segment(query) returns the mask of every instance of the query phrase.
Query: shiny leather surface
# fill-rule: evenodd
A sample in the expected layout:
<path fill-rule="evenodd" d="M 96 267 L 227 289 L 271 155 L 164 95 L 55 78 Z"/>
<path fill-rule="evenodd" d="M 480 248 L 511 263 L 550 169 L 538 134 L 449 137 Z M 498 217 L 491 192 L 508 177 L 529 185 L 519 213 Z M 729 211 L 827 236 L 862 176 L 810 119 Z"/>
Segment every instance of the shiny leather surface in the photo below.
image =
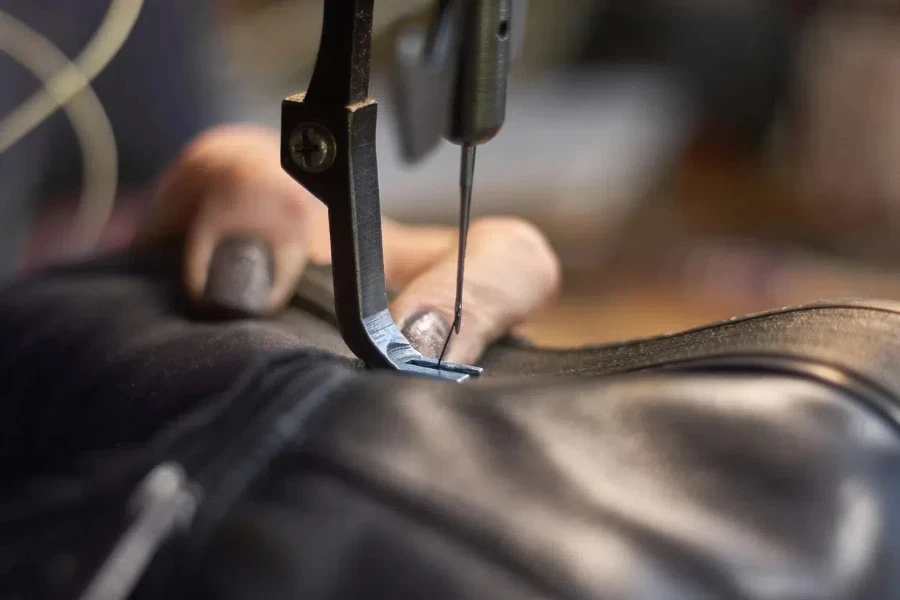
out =
<path fill-rule="evenodd" d="M 315 349 L 333 351 L 320 359 L 345 371 L 346 381 L 329 393 L 326 414 L 310 434 L 292 441 L 217 528 L 198 571 L 190 574 L 194 598 L 660 598 L 859 599 L 900 597 L 900 446 L 896 410 L 900 389 L 900 317 L 891 304 L 842 303 L 777 312 L 664 338 L 567 352 L 549 352 L 510 340 L 492 348 L 484 359 L 493 378 L 465 386 L 359 371 L 325 315 L 297 308 L 274 322 L 211 323 L 191 318 L 177 294 L 177 272 L 156 260 L 126 259 L 51 273 L 0 294 L 0 369 L 6 415 L 17 418 L 18 430 L 3 438 L 3 460 L 30 473 L 87 450 L 99 451 L 151 441 L 168 423 L 187 418 L 266 364 L 264 357 Z M 241 398 L 252 406 L 252 388 Z"/>
<path fill-rule="evenodd" d="M 672 374 L 549 384 L 487 386 L 466 391 L 414 381 L 364 381 L 343 391 L 345 407 L 311 445 L 295 448 L 275 466 L 273 474 L 222 528 L 207 573 L 230 572 L 228 589 L 217 588 L 217 597 L 242 598 L 268 581 L 278 580 L 278 597 L 353 598 L 361 590 L 380 590 L 374 597 L 422 597 L 409 591 L 431 589 L 435 598 L 532 597 L 577 598 L 741 598 L 768 599 L 893 598 L 900 589 L 897 548 L 900 453 L 896 430 L 842 394 L 814 382 L 791 377 L 732 374 Z M 256 552 L 287 557 L 275 565 L 233 560 Z"/>

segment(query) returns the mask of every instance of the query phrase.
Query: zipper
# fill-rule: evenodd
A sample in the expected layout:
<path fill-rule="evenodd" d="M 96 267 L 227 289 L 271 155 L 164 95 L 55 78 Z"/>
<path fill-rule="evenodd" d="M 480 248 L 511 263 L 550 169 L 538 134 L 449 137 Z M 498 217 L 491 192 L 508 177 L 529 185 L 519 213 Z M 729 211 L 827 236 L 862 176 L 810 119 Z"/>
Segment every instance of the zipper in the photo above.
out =
<path fill-rule="evenodd" d="M 197 558 L 212 531 L 242 494 L 288 442 L 300 433 L 336 389 L 347 380 L 348 375 L 330 367 L 314 369 L 304 376 L 291 381 L 296 365 L 290 365 L 291 356 L 272 365 L 292 367 L 267 385 L 276 389 L 275 395 L 253 409 L 258 414 L 252 418 L 240 409 L 218 423 L 215 432 L 205 431 L 204 436 L 214 436 L 213 451 L 205 450 L 197 456 L 187 448 L 173 449 L 172 454 L 183 457 L 181 462 L 169 461 L 157 464 L 139 484 L 130 501 L 135 516 L 81 596 L 79 600 L 126 600 L 134 590 L 164 543 L 177 533 L 190 530 L 192 538 L 182 550 L 189 550 L 181 558 L 179 570 L 188 568 Z M 192 480 L 188 478 L 185 465 L 195 474 Z"/>
<path fill-rule="evenodd" d="M 261 413 L 251 421 L 241 420 L 237 422 L 238 428 L 224 437 L 225 445 L 201 467 L 196 470 L 196 480 L 210 493 L 202 508 L 202 512 L 191 526 L 191 537 L 186 547 L 188 551 L 179 562 L 181 567 L 189 567 L 202 553 L 213 530 L 224 518 L 243 493 L 269 466 L 289 443 L 298 441 L 309 434 L 308 425 L 332 397 L 334 391 L 345 384 L 349 377 L 347 373 L 328 367 L 315 369 L 301 378 L 293 378 L 289 372 L 272 385 L 279 390 L 267 408 L 257 410 Z M 290 381 L 284 385 L 285 377 Z M 302 395 L 302 402 L 296 399 Z"/>
<path fill-rule="evenodd" d="M 174 461 L 155 466 L 139 485 L 130 502 L 134 508 L 135 517 L 81 596 L 80 600 L 123 600 L 127 599 L 161 546 L 174 532 L 186 530 L 193 520 L 200 497 L 199 489 L 189 481 L 182 466 Z"/>

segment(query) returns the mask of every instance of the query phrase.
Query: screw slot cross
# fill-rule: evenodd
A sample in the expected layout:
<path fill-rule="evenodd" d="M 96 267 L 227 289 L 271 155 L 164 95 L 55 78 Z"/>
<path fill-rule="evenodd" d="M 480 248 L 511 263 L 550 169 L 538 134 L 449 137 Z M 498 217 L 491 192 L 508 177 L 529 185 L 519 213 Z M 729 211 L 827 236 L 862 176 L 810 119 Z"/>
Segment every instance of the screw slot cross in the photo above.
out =
<path fill-rule="evenodd" d="M 334 157 L 334 143 L 331 134 L 323 126 L 316 124 L 307 124 L 297 128 L 291 137 L 290 144 L 291 155 L 296 164 L 306 172 L 321 172 L 330 167 Z"/>
<path fill-rule="evenodd" d="M 325 151 L 325 145 L 324 141 L 309 130 L 304 130 L 301 134 L 301 142 L 294 147 L 294 152 L 302 155 L 307 162 L 312 165 L 320 163 Z"/>

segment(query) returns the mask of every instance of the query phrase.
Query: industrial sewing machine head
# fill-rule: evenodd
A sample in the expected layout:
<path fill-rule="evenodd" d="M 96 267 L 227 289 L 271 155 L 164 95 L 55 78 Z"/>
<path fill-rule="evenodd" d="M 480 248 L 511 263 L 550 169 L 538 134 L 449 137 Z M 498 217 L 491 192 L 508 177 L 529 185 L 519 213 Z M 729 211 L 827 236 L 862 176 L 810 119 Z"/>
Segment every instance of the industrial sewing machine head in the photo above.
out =
<path fill-rule="evenodd" d="M 370 367 L 392 369 L 455 381 L 481 376 L 483 370 L 422 356 L 399 331 L 388 309 L 384 275 L 381 218 L 375 140 L 376 102 L 368 96 L 374 0 L 325 0 L 321 40 L 316 65 L 307 92 L 283 100 L 281 162 L 286 171 L 328 207 L 336 312 L 339 328 L 348 347 Z M 413 161 L 423 157 L 443 138 L 462 146 L 460 243 L 455 328 L 459 332 L 465 248 L 476 146 L 491 140 L 499 131 L 505 119 L 507 78 L 514 49 L 524 22 L 524 0 L 440 0 L 428 32 L 412 30 L 399 37 L 397 45 L 396 101 L 405 157 Z"/>

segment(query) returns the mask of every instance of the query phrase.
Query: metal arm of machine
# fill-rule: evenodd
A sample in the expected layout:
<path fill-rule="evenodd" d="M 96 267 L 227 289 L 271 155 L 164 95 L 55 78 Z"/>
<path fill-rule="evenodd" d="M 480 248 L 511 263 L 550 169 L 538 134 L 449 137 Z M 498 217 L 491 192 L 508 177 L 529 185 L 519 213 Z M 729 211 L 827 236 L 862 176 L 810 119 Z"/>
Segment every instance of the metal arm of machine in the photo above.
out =
<path fill-rule="evenodd" d="M 459 145 L 481 145 L 494 137 L 503 125 L 506 113 L 507 78 L 512 64 L 522 49 L 526 26 L 527 0 L 440 0 L 429 28 L 409 27 L 396 38 L 393 89 L 403 157 L 410 163 L 420 161 L 437 146 L 442 138 Z"/>
<path fill-rule="evenodd" d="M 381 215 L 375 142 L 377 106 L 368 95 L 372 30 L 373 0 L 325 0 L 322 35 L 317 61 L 308 91 L 285 99 L 282 106 L 281 164 L 287 172 L 328 207 L 336 314 L 341 333 L 349 348 L 370 367 L 391 369 L 462 382 L 483 372 L 478 368 L 451 364 L 424 357 L 413 348 L 397 327 L 388 309 L 384 275 Z"/>

